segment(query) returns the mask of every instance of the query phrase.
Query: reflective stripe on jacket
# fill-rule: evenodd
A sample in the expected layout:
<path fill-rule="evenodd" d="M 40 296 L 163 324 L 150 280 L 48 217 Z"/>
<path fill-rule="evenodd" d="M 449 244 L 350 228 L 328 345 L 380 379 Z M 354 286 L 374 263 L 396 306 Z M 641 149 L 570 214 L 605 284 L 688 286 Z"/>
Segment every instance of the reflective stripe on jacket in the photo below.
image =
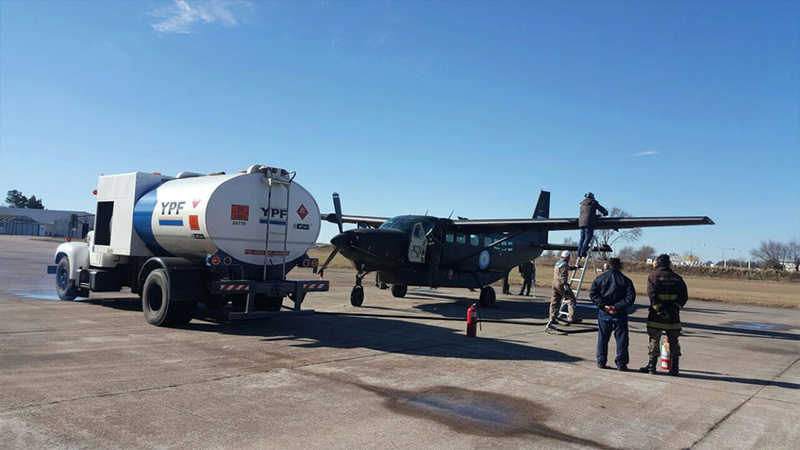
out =
<path fill-rule="evenodd" d="M 649 327 L 670 330 L 681 330 L 680 310 L 686 303 L 688 299 L 688 292 L 684 280 L 669 267 L 660 267 L 650 274 L 647 281 L 647 293 L 650 300 L 647 325 Z"/>

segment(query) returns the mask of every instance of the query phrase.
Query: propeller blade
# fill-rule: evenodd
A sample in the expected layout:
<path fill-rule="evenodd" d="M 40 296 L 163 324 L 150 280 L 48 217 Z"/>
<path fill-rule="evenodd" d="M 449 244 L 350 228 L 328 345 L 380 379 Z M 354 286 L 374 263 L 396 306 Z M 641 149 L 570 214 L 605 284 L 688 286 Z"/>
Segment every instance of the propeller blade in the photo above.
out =
<path fill-rule="evenodd" d="M 338 193 L 334 192 L 333 195 L 333 200 L 336 217 L 338 228 L 340 233 L 344 232 L 343 231 L 342 212 L 340 200 L 340 197 Z"/>
<path fill-rule="evenodd" d="M 338 247 L 334 247 L 334 249 L 331 253 L 327 259 L 323 264 L 318 271 L 320 278 L 322 278 L 324 274 L 325 269 L 337 254 L 339 251 Z"/>

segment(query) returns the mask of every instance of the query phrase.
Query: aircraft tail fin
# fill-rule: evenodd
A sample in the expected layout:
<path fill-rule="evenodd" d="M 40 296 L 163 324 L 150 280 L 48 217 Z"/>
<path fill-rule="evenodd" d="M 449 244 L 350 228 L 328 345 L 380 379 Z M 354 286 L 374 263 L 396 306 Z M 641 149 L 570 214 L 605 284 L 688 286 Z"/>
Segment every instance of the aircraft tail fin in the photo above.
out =
<path fill-rule="evenodd" d="M 549 218 L 550 208 L 550 192 L 548 191 L 541 190 L 532 218 Z"/>

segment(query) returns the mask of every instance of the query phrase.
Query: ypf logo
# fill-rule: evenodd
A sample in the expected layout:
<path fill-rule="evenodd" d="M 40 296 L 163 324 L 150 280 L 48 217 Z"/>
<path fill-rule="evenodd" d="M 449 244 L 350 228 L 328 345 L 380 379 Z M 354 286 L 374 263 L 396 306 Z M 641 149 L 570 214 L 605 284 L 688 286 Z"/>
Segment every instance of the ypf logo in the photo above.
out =
<path fill-rule="evenodd" d="M 297 211 L 298 215 L 300 216 L 301 220 L 304 220 L 308 213 L 308 212 L 304 205 L 301 204 Z"/>

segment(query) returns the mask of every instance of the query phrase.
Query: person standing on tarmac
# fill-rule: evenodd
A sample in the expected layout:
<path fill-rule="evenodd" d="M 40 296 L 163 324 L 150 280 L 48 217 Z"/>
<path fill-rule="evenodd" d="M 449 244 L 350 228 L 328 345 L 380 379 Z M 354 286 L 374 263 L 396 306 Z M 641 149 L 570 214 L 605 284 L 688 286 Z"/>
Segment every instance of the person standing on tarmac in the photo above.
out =
<path fill-rule="evenodd" d="M 549 326 L 559 323 L 558 318 L 558 311 L 562 300 L 568 301 L 568 318 L 564 325 L 581 322 L 583 320 L 575 317 L 575 313 L 576 297 L 572 291 L 569 279 L 569 272 L 573 270 L 577 270 L 579 266 L 570 266 L 569 261 L 571 257 L 571 252 L 566 250 L 561 253 L 561 258 L 556 263 L 554 269 L 553 292 L 550 304 L 550 319 Z"/>
<path fill-rule="evenodd" d="M 510 294 L 510 288 L 509 281 L 510 271 L 506 272 L 503 278 L 502 291 L 503 294 Z"/>
<path fill-rule="evenodd" d="M 522 287 L 519 295 L 524 295 L 529 296 L 532 284 L 534 273 L 534 267 L 533 262 L 529 261 L 524 263 L 519 266 L 519 271 L 523 279 Z"/>
<path fill-rule="evenodd" d="M 608 263 L 609 269 L 600 275 L 593 281 L 590 291 L 590 298 L 598 308 L 598 323 L 597 364 L 598 368 L 605 369 L 609 368 L 607 364 L 608 344 L 613 330 L 616 342 L 616 353 L 615 364 L 618 371 L 627 371 L 629 359 L 628 344 L 628 308 L 633 305 L 636 296 L 635 289 L 631 280 L 621 273 L 622 264 L 619 258 L 609 258 Z"/>
<path fill-rule="evenodd" d="M 584 199 L 580 204 L 580 210 L 579 221 L 580 235 L 578 243 L 578 258 L 586 257 L 593 236 L 595 224 L 597 217 L 597 210 L 604 216 L 608 215 L 608 211 L 596 201 L 592 192 L 587 192 Z"/>
<path fill-rule="evenodd" d="M 672 357 L 672 363 L 669 370 L 669 375 L 679 376 L 679 359 L 681 355 L 681 348 L 679 344 L 679 336 L 681 331 L 680 310 L 686 303 L 688 299 L 687 287 L 683 279 L 671 269 L 670 256 L 663 254 L 657 257 L 655 264 L 655 269 L 649 276 L 647 282 L 647 293 L 650 300 L 647 323 L 647 331 L 649 338 L 648 352 L 649 356 L 648 364 L 640 368 L 639 372 L 655 374 L 660 351 L 659 346 L 662 332 L 666 333 Z"/>

